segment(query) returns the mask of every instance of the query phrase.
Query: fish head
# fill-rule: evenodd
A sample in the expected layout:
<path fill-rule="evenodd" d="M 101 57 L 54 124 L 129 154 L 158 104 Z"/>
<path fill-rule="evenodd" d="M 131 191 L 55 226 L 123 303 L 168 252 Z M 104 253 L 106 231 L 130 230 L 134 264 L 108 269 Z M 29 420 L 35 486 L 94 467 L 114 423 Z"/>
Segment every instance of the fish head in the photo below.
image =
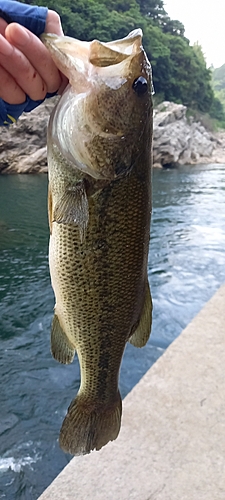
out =
<path fill-rule="evenodd" d="M 141 29 L 136 29 L 123 39 L 105 43 L 95 40 L 91 42 L 84 42 L 68 37 L 58 37 L 54 35 L 44 35 L 43 41 L 49 50 L 57 67 L 68 77 L 69 83 L 56 109 L 51 125 L 52 140 L 57 144 L 63 156 L 78 169 L 83 173 L 91 176 L 96 179 L 105 179 L 112 180 L 128 174 L 145 147 L 149 146 L 149 137 L 151 132 L 152 110 L 152 88 L 151 67 L 142 45 L 142 33 Z"/>

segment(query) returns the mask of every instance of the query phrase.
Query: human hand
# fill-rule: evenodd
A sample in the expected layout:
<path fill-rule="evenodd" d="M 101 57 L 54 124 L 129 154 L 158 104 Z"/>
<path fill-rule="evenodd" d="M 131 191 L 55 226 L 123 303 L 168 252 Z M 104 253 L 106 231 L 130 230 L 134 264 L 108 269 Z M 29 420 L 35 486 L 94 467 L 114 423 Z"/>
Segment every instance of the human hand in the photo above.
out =
<path fill-rule="evenodd" d="M 0 19 L 0 98 L 10 104 L 19 104 L 25 102 L 27 94 L 34 101 L 44 99 L 47 93 L 53 93 L 58 91 L 59 95 L 64 89 L 68 81 L 64 75 L 57 69 L 48 51 L 39 38 L 24 27 L 16 23 L 7 24 L 3 19 Z M 46 21 L 45 32 L 63 35 L 60 18 L 56 12 L 49 10 Z"/>

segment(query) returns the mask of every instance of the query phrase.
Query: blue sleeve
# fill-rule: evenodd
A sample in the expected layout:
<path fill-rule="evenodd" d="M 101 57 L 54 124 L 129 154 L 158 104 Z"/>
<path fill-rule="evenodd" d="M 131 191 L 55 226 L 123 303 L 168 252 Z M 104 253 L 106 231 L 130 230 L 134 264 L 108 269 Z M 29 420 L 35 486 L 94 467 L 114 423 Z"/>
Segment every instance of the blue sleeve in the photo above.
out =
<path fill-rule="evenodd" d="M 41 104 L 44 100 L 33 101 L 27 95 L 25 103 L 19 104 L 10 104 L 6 103 L 3 99 L 0 98 L 0 126 L 8 126 L 17 121 L 17 120 L 23 112 L 29 112 L 31 111 Z M 52 97 L 58 93 L 54 92 L 55 93 L 48 93 L 45 98 L 48 98 Z"/>
<path fill-rule="evenodd" d="M 27 28 L 37 36 L 40 36 L 45 30 L 46 19 L 48 10 L 46 7 L 41 7 L 28 5 L 12 0 L 0 0 L 0 17 L 6 20 L 7 23 L 16 22 Z M 23 112 L 28 112 L 37 107 L 44 100 L 34 101 L 27 96 L 26 100 L 24 103 L 16 105 L 8 104 L 0 98 L 0 126 L 7 126 L 15 122 Z M 52 94 L 47 94 L 46 97 L 51 97 L 57 93 Z"/>
<path fill-rule="evenodd" d="M 28 29 L 36 35 L 39 36 L 44 32 L 45 28 L 46 19 L 48 10 L 47 7 L 41 7 L 28 5 L 12 0 L 0 0 L 0 17 L 4 17 L 4 13 L 8 19 L 8 21 L 15 22 L 20 24 Z"/>

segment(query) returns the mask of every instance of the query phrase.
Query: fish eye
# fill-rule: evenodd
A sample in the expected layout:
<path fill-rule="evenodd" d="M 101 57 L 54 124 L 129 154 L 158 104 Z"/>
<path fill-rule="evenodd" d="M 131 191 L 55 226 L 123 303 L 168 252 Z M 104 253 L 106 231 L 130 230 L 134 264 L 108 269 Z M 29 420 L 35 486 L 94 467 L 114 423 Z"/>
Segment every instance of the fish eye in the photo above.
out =
<path fill-rule="evenodd" d="M 147 80 L 143 77 L 141 76 L 134 80 L 134 81 L 132 86 L 135 92 L 139 96 L 141 96 L 145 94 L 148 90 L 148 85 Z"/>

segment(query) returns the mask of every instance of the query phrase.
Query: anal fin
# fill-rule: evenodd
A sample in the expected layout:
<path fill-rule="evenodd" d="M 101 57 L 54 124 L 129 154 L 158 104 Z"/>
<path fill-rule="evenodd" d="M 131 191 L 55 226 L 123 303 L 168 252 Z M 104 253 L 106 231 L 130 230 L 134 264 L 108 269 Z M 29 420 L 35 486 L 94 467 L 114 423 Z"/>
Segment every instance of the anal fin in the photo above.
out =
<path fill-rule="evenodd" d="M 143 347 L 147 342 L 149 338 L 151 330 L 152 318 L 152 307 L 153 309 L 150 290 L 148 280 L 146 281 L 145 298 L 145 299 L 140 320 L 136 329 L 132 335 L 129 340 L 130 343 L 136 347 Z"/>
<path fill-rule="evenodd" d="M 70 364 L 73 360 L 75 352 L 74 348 L 69 341 L 66 335 L 61 327 L 58 317 L 55 313 L 52 321 L 51 338 L 51 351 L 54 358 L 61 363 L 66 364 Z"/>

